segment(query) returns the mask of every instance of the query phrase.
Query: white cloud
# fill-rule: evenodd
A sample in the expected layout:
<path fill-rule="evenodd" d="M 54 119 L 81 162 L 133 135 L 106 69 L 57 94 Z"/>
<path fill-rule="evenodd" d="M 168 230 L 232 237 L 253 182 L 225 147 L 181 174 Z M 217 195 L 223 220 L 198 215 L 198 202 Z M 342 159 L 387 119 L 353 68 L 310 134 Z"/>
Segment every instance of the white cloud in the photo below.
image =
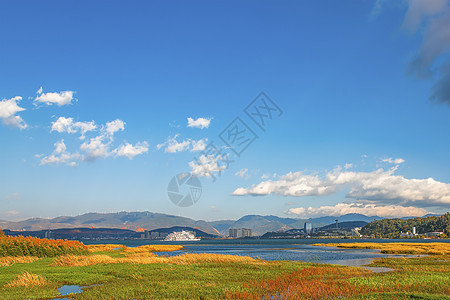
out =
<path fill-rule="evenodd" d="M 289 173 L 281 177 L 277 180 L 267 180 L 249 188 L 239 188 L 234 191 L 232 195 L 268 195 L 273 194 L 298 197 L 305 196 L 322 196 L 336 193 L 340 189 L 346 188 L 350 189 L 346 196 L 348 198 L 374 203 L 387 204 L 410 205 L 412 204 L 423 207 L 436 206 L 450 206 L 450 184 L 437 181 L 432 178 L 424 179 L 408 179 L 402 176 L 393 174 L 397 170 L 397 166 L 386 171 L 381 169 L 370 172 L 360 172 L 342 171 L 340 167 L 327 173 L 325 177 L 321 178 L 317 175 L 308 175 L 301 172 Z"/>
<path fill-rule="evenodd" d="M 86 132 L 93 131 L 97 130 L 97 126 L 94 121 L 86 122 L 73 122 L 73 118 L 69 118 L 61 117 L 56 120 L 58 121 L 52 122 L 52 126 L 51 131 L 56 131 L 60 133 L 73 133 L 80 132 L 81 134 L 80 139 L 84 139 L 85 137 Z"/>
<path fill-rule="evenodd" d="M 202 154 L 197 161 L 192 161 L 188 164 L 191 168 L 191 174 L 201 177 L 213 177 L 215 174 L 225 170 L 227 167 L 226 165 L 222 165 L 222 160 L 226 160 L 220 155 L 215 156 L 213 155 L 209 155 L 207 156 Z"/>
<path fill-rule="evenodd" d="M 242 169 L 234 174 L 236 175 L 234 176 L 238 176 L 238 177 L 247 179 L 249 178 L 248 169 L 246 168 L 244 168 Z"/>
<path fill-rule="evenodd" d="M 19 116 L 15 115 L 17 113 L 25 110 L 25 108 L 20 107 L 17 103 L 22 100 L 22 97 L 18 96 L 9 99 L 4 99 L 0 101 L 0 117 L 2 120 L 3 124 L 8 125 L 6 126 L 16 127 L 20 129 L 24 129 L 28 126 L 23 119 Z"/>
<path fill-rule="evenodd" d="M 82 159 L 82 156 L 78 153 L 73 153 L 67 152 L 67 148 L 65 144 L 63 139 L 54 144 L 55 148 L 55 149 L 51 155 L 42 158 L 40 163 L 41 165 L 52 164 L 65 164 L 71 166 L 76 166 L 78 161 Z"/>
<path fill-rule="evenodd" d="M 198 128 L 202 129 L 207 128 L 210 126 L 211 118 L 197 118 L 195 121 L 194 119 L 189 117 L 188 119 L 187 117 L 188 125 L 186 126 L 194 128 Z"/>
<path fill-rule="evenodd" d="M 148 152 L 148 145 L 147 141 L 142 143 L 137 143 L 137 144 L 133 146 L 132 144 L 127 143 L 118 147 L 118 148 L 113 151 L 114 152 L 116 157 L 124 156 L 125 157 L 129 158 L 130 160 L 134 158 L 135 156 L 143 154 Z"/>
<path fill-rule="evenodd" d="M 11 116 L 11 117 L 4 119 L 3 118 L 3 123 L 8 126 L 13 127 L 19 128 L 20 129 L 24 129 L 28 127 L 28 126 L 23 119 L 19 116 Z"/>
<path fill-rule="evenodd" d="M 60 117 L 56 121 L 52 123 L 51 131 L 56 131 L 60 133 L 81 133 L 80 139 L 84 140 L 86 132 L 96 131 L 98 135 L 82 143 L 79 147 L 83 154 L 71 154 L 67 151 L 63 140 L 55 144 L 55 149 L 52 155 L 45 157 L 41 160 L 41 165 L 52 163 L 64 163 L 75 166 L 78 161 L 94 161 L 112 156 L 117 157 L 126 157 L 131 160 L 136 156 L 148 152 L 148 146 L 147 142 L 139 142 L 134 145 L 127 143 L 119 145 L 116 149 L 112 150 L 114 138 L 114 134 L 119 131 L 123 131 L 126 123 L 119 119 L 107 123 L 99 129 L 94 121 L 86 122 L 74 122 L 73 118 Z M 41 156 L 35 155 L 39 158 Z"/>
<path fill-rule="evenodd" d="M 85 142 L 80 146 L 80 150 L 84 151 L 86 152 L 86 156 L 84 160 L 89 161 L 93 161 L 99 159 L 108 157 L 110 154 L 109 149 L 111 141 L 105 141 L 105 137 L 101 135 L 93 138 L 91 138 L 89 142 Z"/>
<path fill-rule="evenodd" d="M 179 135 L 178 134 L 172 137 L 168 137 L 166 141 L 163 143 L 159 144 L 156 146 L 158 150 L 165 147 L 164 151 L 168 153 L 174 153 L 181 152 L 189 150 L 192 152 L 201 151 L 205 150 L 206 146 L 207 139 L 201 139 L 197 141 L 190 139 L 179 141 L 178 140 Z"/>
<path fill-rule="evenodd" d="M 43 93 L 42 88 L 40 88 L 38 92 L 39 96 L 36 97 L 34 101 L 36 105 L 36 103 L 43 103 L 48 105 L 52 105 L 55 104 L 59 106 L 70 104 L 73 99 L 73 95 L 74 93 L 73 91 L 51 92 L 47 93 Z"/>
<path fill-rule="evenodd" d="M 36 94 L 40 94 L 38 95 L 42 94 L 43 90 L 42 86 L 41 86 L 36 93 Z"/>
<path fill-rule="evenodd" d="M 392 164 L 401 164 L 405 162 L 405 160 L 401 158 L 395 158 L 397 159 L 389 158 L 385 158 L 387 159 L 382 159 L 381 162 L 384 162 Z"/>
<path fill-rule="evenodd" d="M 288 209 L 285 213 L 297 215 L 297 217 L 304 218 L 326 216 L 334 216 L 338 217 L 347 214 L 353 213 L 362 214 L 368 216 L 391 217 L 403 217 L 422 216 L 431 213 L 425 209 L 409 206 L 407 207 L 395 205 L 386 205 L 382 206 L 373 204 L 355 203 L 351 204 L 345 203 L 339 203 L 333 206 L 310 207 L 306 208 L 301 207 Z"/>
<path fill-rule="evenodd" d="M 113 136 L 116 132 L 124 130 L 125 122 L 119 119 L 116 119 L 116 120 L 109 122 L 107 122 L 104 128 L 105 131 L 108 135 Z"/>
<path fill-rule="evenodd" d="M 202 151 L 204 151 L 206 147 L 207 143 L 207 139 L 201 139 L 197 141 L 193 141 L 192 139 L 191 143 L 192 147 L 191 152 Z"/>

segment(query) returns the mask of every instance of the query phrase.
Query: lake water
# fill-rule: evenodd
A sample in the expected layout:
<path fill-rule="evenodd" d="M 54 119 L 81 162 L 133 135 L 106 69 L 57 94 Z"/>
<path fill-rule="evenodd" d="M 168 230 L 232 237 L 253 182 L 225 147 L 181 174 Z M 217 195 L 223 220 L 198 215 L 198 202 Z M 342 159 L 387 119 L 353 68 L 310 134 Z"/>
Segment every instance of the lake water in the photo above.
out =
<path fill-rule="evenodd" d="M 206 253 L 248 256 L 265 260 L 287 260 L 308 262 L 325 263 L 358 266 L 370 263 L 374 258 L 383 257 L 393 257 L 410 256 L 408 255 L 399 255 L 381 254 L 379 250 L 367 249 L 344 249 L 331 247 L 311 246 L 311 244 L 319 243 L 323 244 L 332 243 L 377 242 L 405 242 L 418 243 L 436 242 L 436 240 L 380 240 L 372 239 L 368 240 L 356 239 L 237 239 L 235 240 L 204 240 L 196 242 L 170 242 L 146 240 L 107 240 L 98 241 L 88 240 L 82 241 L 86 244 L 104 244 L 108 243 L 117 244 L 121 244 L 131 247 L 152 244 L 170 244 L 183 245 L 184 249 L 172 252 L 160 252 L 157 254 L 171 256 L 186 253 Z M 439 240 L 439 242 L 449 242 L 449 240 Z"/>

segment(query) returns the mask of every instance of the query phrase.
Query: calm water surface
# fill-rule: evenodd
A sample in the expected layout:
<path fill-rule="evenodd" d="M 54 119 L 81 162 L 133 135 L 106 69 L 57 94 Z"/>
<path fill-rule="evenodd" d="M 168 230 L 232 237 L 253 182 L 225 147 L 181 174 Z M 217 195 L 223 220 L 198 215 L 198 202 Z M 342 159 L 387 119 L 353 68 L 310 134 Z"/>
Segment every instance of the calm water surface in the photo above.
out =
<path fill-rule="evenodd" d="M 160 252 L 159 255 L 166 255 L 171 256 L 186 253 L 206 253 L 248 256 L 265 260 L 288 260 L 309 262 L 326 263 L 358 266 L 370 263 L 374 258 L 383 257 L 392 257 L 409 256 L 407 255 L 395 255 L 381 254 L 379 250 L 367 249 L 343 249 L 331 247 L 325 247 L 311 246 L 311 244 L 318 243 L 324 244 L 329 243 L 380 242 L 406 242 L 417 243 L 436 242 L 436 240 L 377 240 L 373 239 L 369 240 L 331 239 L 240 239 L 238 240 L 204 240 L 196 242 L 169 242 L 145 240 L 104 240 L 98 241 L 84 240 L 84 244 L 104 244 L 108 243 L 121 244 L 131 247 L 152 244 L 175 244 L 184 246 L 183 250 L 171 252 Z M 439 242 L 450 242 L 447 240 L 439 240 Z"/>

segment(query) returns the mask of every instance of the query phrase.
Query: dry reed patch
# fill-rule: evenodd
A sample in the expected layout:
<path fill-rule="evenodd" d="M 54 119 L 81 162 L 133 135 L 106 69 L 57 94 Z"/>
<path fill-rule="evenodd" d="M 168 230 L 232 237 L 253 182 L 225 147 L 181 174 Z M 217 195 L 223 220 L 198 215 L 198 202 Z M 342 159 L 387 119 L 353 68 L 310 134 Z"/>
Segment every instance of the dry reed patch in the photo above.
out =
<path fill-rule="evenodd" d="M 0 266 L 8 266 L 12 265 L 16 263 L 31 263 L 39 259 L 38 257 L 32 256 L 20 256 L 16 257 L 10 256 L 6 256 L 8 257 L 0 257 Z"/>
<path fill-rule="evenodd" d="M 349 297 L 362 294 L 369 292 L 349 283 L 345 279 L 357 276 L 365 276 L 371 272 L 358 268 L 343 268 L 323 266 L 317 266 L 313 267 L 307 267 L 301 270 L 288 274 L 283 275 L 270 280 L 255 281 L 245 286 L 247 291 L 231 292 L 226 295 L 228 299 L 323 299 Z"/>
<path fill-rule="evenodd" d="M 376 243 L 366 242 L 364 243 L 343 243 L 321 244 L 313 244 L 316 246 L 324 246 L 344 248 L 365 249 L 379 249 L 382 253 L 393 254 L 417 254 L 440 255 L 450 255 L 450 243 L 384 243 Z"/>
<path fill-rule="evenodd" d="M 177 245 L 142 245 L 144 246 L 134 247 L 126 247 L 123 249 L 125 253 L 146 252 L 170 252 L 179 250 L 183 249 L 183 246 Z"/>
<path fill-rule="evenodd" d="M 184 254 L 182 255 L 169 257 L 169 263 L 178 264 L 211 263 L 243 263 L 262 264 L 266 264 L 267 262 L 260 260 L 255 259 L 247 256 L 227 255 L 217 254 L 212 254 L 202 253 L 200 254 Z"/>
<path fill-rule="evenodd" d="M 135 247 L 127 247 L 123 245 L 119 244 L 100 244 L 98 245 L 87 245 L 88 250 L 91 252 L 108 251 L 112 251 L 115 249 L 122 249 L 125 253 L 150 252 L 169 252 L 183 249 L 183 246 L 177 245 L 146 245 Z"/>
<path fill-rule="evenodd" d="M 23 286 L 27 287 L 28 286 L 43 286 L 48 284 L 48 280 L 43 276 L 31 273 L 25 272 L 21 273 L 23 274 L 18 275 L 16 279 L 13 280 L 4 286 L 9 288 L 14 287 Z"/>
<path fill-rule="evenodd" d="M 88 248 L 89 252 L 108 251 L 112 251 L 112 250 L 120 248 L 124 248 L 126 246 L 119 244 L 101 244 L 97 245 L 87 245 L 86 247 Z"/>
<path fill-rule="evenodd" d="M 143 264 L 152 264 L 156 263 L 167 264 L 189 264 L 212 263 L 241 263 L 264 264 L 268 263 L 263 261 L 244 256 L 225 255 L 217 254 L 185 254 L 177 256 L 168 257 L 164 256 L 158 256 L 150 252 L 146 253 L 139 252 L 130 254 L 125 257 L 119 257 L 115 258 L 105 255 L 96 255 L 86 256 L 82 255 L 78 256 L 74 255 L 67 255 L 55 258 L 51 266 L 85 266 L 103 264 L 120 263 Z"/>
<path fill-rule="evenodd" d="M 72 267 L 79 266 L 88 266 L 92 265 L 105 264 L 114 263 L 115 259 L 107 255 L 93 255 L 89 256 L 81 255 L 64 255 L 66 256 L 61 256 L 54 259 L 51 266 L 68 266 Z"/>

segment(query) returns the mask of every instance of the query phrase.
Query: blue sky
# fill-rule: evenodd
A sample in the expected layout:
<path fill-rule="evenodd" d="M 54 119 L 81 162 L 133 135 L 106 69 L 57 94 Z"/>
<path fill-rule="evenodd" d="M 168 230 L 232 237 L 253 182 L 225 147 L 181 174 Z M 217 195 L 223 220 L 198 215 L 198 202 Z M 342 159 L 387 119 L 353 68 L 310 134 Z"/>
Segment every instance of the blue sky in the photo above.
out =
<path fill-rule="evenodd" d="M 386 216 L 422 215 L 430 212 L 443 213 L 450 208 L 450 137 L 450 108 L 448 64 L 449 34 L 435 29 L 450 22 L 449 1 L 353 1 L 347 6 L 340 1 L 96 1 L 1 1 L 0 52 L 0 133 L 2 144 L 0 148 L 0 219 L 17 220 L 32 217 L 50 217 L 90 212 L 141 211 L 145 210 L 209 220 L 237 218 L 247 214 L 268 214 L 297 217 L 336 215 L 352 212 Z M 218 173 L 224 161 L 204 160 L 211 173 L 194 170 L 192 162 L 202 156 L 202 147 L 213 141 L 220 145 L 219 135 L 235 117 L 240 117 L 259 137 L 227 168 Z M 202 180 L 202 197 L 191 207 L 176 207 L 167 196 L 167 186 L 173 175 L 191 171 Z M 244 109 L 263 90 L 282 110 L 284 114 L 269 121 L 265 133 L 244 113 Z M 188 117 L 195 124 L 188 127 Z"/>

